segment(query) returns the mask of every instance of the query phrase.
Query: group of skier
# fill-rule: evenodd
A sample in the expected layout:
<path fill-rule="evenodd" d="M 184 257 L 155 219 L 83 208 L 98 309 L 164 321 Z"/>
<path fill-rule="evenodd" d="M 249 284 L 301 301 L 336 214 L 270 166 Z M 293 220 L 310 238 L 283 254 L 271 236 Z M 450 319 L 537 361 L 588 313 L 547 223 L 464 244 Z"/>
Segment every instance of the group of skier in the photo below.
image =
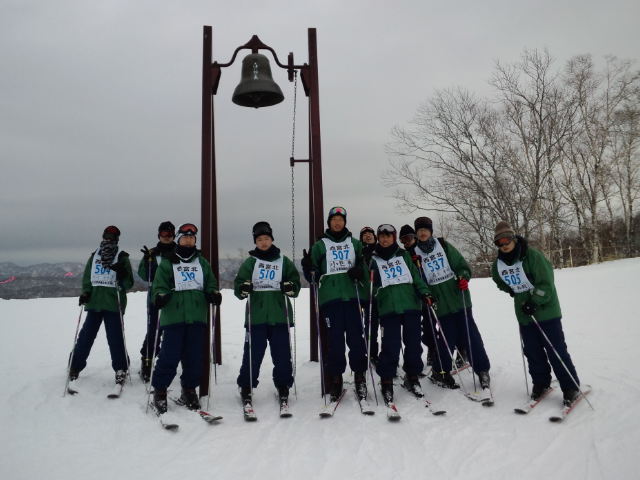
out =
<path fill-rule="evenodd" d="M 432 366 L 429 378 L 436 386 L 455 389 L 460 387 L 451 374 L 460 358 L 469 364 L 478 379 L 480 402 L 491 405 L 490 362 L 472 311 L 469 283 L 473 273 L 464 257 L 447 239 L 435 237 L 431 218 L 416 217 L 413 227 L 404 224 L 399 235 L 391 224 L 362 228 L 357 240 L 347 228 L 347 212 L 342 206 L 329 209 L 326 232 L 302 255 L 302 271 L 313 290 L 317 325 L 321 334 L 321 366 L 324 391 L 334 409 L 344 393 L 343 376 L 347 369 L 346 346 L 356 394 L 364 413 L 371 413 L 367 407 L 367 371 L 374 367 L 380 379 L 380 391 L 385 404 L 394 412 L 394 382 L 402 354 L 402 386 L 417 397 L 423 397 L 420 381 L 424 369 L 423 344 L 427 347 L 427 364 Z M 177 402 L 193 410 L 201 409 L 197 390 L 202 375 L 209 308 L 221 305 L 222 296 L 210 265 L 196 247 L 198 228 L 189 222 L 176 229 L 168 220 L 158 227 L 158 244 L 150 249 L 145 246 L 137 274 L 149 283 L 146 335 L 141 350 L 141 377 L 153 387 L 152 406 L 159 415 L 167 411 L 167 391 L 182 363 L 181 395 Z M 278 393 L 282 416 L 288 416 L 288 393 L 294 382 L 291 331 L 294 322 L 290 298 L 295 298 L 301 289 L 300 276 L 294 264 L 275 247 L 272 227 L 265 221 L 254 224 L 252 234 L 255 247 L 240 267 L 233 285 L 236 298 L 247 299 L 244 323 L 247 334 L 237 383 L 247 417 L 252 417 L 252 392 L 258 385 L 260 368 L 268 342 L 274 366 L 273 381 Z M 523 347 L 532 380 L 532 401 L 537 401 L 550 391 L 552 368 L 568 406 L 580 396 L 579 380 L 565 343 L 551 263 L 505 222 L 497 223 L 494 240 L 498 253 L 492 267 L 492 277 L 498 288 L 512 296 Z M 119 229 L 111 225 L 104 230 L 99 248 L 92 253 L 85 267 L 79 304 L 88 312 L 70 357 L 67 382 L 76 380 L 85 366 L 100 325 L 104 320 L 116 383 L 122 389 L 131 367 L 126 352 L 123 315 L 126 305 L 126 290 L 134 286 L 129 254 L 118 249 Z"/>

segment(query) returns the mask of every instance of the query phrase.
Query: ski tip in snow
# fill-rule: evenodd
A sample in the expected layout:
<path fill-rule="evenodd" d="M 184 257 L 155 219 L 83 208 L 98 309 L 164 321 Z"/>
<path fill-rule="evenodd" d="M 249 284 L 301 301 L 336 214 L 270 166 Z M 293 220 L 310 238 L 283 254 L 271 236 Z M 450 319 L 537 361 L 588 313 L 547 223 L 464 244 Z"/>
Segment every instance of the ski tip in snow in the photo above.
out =
<path fill-rule="evenodd" d="M 390 401 L 387 405 L 387 419 L 390 421 L 394 422 L 398 421 L 402 418 L 401 417 L 399 413 L 395 404 L 391 402 Z"/>

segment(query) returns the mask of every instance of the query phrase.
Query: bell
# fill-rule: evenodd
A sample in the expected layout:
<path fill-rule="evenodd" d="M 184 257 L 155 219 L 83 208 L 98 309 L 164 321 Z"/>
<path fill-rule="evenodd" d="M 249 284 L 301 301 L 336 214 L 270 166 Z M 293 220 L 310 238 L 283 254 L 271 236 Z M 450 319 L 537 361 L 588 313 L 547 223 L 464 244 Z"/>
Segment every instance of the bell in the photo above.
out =
<path fill-rule="evenodd" d="M 236 104 L 241 106 L 258 108 L 275 105 L 283 101 L 284 96 L 280 88 L 273 80 L 268 58 L 263 54 L 248 54 L 243 60 L 242 66 L 241 79 L 233 94 L 232 101 Z"/>

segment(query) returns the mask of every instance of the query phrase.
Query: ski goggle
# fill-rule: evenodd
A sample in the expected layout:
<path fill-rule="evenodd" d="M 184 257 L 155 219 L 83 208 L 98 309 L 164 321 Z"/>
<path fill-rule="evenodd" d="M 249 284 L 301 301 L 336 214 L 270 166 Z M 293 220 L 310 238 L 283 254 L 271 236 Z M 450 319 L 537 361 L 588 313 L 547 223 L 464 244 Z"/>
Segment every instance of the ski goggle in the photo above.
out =
<path fill-rule="evenodd" d="M 510 244 L 514 237 L 512 236 L 507 236 L 509 237 L 504 237 L 500 238 L 493 243 L 498 247 L 502 247 L 507 245 Z"/>
<path fill-rule="evenodd" d="M 181 235 L 190 235 L 194 236 L 198 233 L 198 229 L 194 224 L 190 223 L 186 223 L 186 224 L 181 225 L 178 232 Z"/>
<path fill-rule="evenodd" d="M 335 215 L 341 215 L 346 217 L 347 213 L 345 208 L 337 206 L 330 209 L 328 216 L 331 217 Z"/>
<path fill-rule="evenodd" d="M 394 226 L 390 224 L 383 224 L 378 227 L 378 235 L 382 233 L 391 234 L 395 235 L 396 234 L 396 230 Z"/>

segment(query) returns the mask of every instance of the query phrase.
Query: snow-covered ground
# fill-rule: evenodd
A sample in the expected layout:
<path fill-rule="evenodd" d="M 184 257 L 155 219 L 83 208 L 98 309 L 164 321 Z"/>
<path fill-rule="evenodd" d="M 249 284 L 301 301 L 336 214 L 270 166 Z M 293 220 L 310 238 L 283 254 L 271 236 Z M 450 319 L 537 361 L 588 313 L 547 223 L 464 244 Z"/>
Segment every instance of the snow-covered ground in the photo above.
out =
<path fill-rule="evenodd" d="M 292 396 L 293 418 L 279 419 L 272 381 L 270 357 L 266 355 L 254 403 L 259 419 L 257 423 L 244 423 L 235 383 L 240 364 L 243 338 L 242 303 L 225 290 L 222 308 L 223 365 L 219 368 L 212 409 L 225 417 L 220 423 L 210 426 L 191 413 L 170 404 L 181 427 L 175 434 L 161 429 L 153 416 L 145 413 L 146 390 L 136 374 L 119 401 L 105 398 L 114 380 L 103 328 L 99 334 L 87 365 L 77 384 L 81 394 L 63 397 L 66 365 L 79 311 L 75 298 L 0 301 L 0 381 L 0 451 L 0 478 L 4 480 L 33 479 L 172 479 L 185 478 L 246 479 L 341 478 L 402 479 L 625 479 L 638 478 L 637 449 L 640 442 L 640 348 L 640 317 L 637 312 L 640 259 L 631 259 L 555 272 L 568 345 L 582 382 L 594 386 L 589 397 L 595 412 L 583 401 L 564 424 L 551 424 L 546 418 L 559 410 L 561 395 L 557 391 L 527 417 L 512 413 L 526 398 L 517 327 L 510 298 L 496 289 L 489 278 L 471 281 L 474 312 L 493 366 L 491 372 L 496 405 L 487 409 L 464 398 L 459 392 L 440 390 L 423 379 L 423 389 L 431 400 L 448 411 L 445 417 L 433 417 L 402 389 L 396 388 L 397 403 L 403 417 L 399 423 L 389 423 L 381 407 L 373 417 L 362 416 L 350 391 L 332 419 L 319 419 L 319 364 L 309 362 L 308 290 L 297 300 L 297 400 Z M 145 293 L 131 294 L 125 319 L 127 339 L 133 370 L 137 372 L 145 322 Z"/>

